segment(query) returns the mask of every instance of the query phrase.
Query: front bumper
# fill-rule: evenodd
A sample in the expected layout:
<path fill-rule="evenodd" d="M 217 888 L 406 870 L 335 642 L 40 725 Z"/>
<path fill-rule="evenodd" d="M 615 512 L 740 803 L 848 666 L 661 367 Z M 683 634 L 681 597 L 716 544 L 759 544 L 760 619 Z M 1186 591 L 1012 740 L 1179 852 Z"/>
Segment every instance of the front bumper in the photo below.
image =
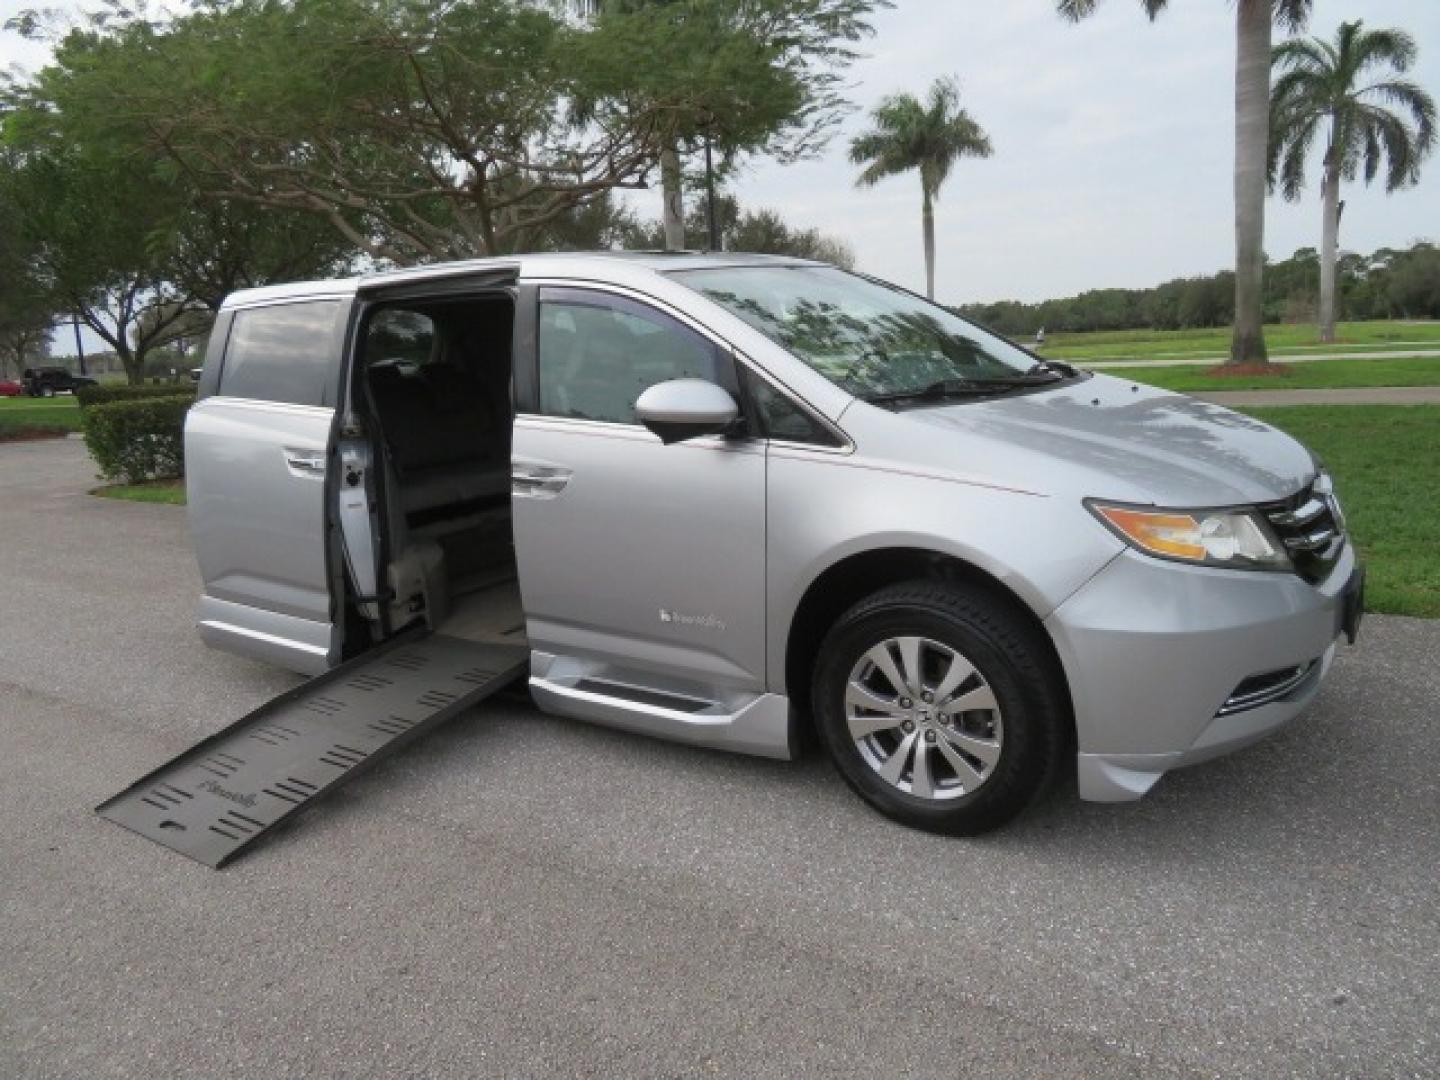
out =
<path fill-rule="evenodd" d="M 1214 758 L 1261 739 L 1297 716 L 1313 699 L 1332 662 L 1346 616 L 1346 593 L 1358 563 L 1349 542 L 1329 577 L 1313 586 L 1292 574 L 1217 570 L 1165 562 L 1127 551 L 1113 561 L 1045 620 L 1067 674 L 1076 720 L 1080 795 L 1092 801 L 1120 801 L 1139 798 L 1169 769 Z M 1225 707 L 1242 682 L 1263 673 L 1312 665 L 1306 675 L 1275 700 L 1237 711 Z"/>

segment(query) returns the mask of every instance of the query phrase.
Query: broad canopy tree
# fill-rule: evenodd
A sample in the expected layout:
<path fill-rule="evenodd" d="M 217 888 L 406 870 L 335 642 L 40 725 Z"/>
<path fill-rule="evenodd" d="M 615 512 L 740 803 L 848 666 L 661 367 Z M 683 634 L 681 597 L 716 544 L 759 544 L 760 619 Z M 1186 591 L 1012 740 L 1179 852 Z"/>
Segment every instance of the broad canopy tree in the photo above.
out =
<path fill-rule="evenodd" d="M 34 250 L 22 228 L 18 209 L 3 199 L 3 187 L 0 187 L 0 377 L 20 374 L 25 368 L 46 355 L 50 333 L 57 319 L 53 299 L 34 270 Z"/>
<path fill-rule="evenodd" d="M 209 198 L 191 191 L 184 210 L 170 218 L 154 241 L 164 253 L 165 275 L 192 307 L 198 305 L 213 314 L 230 292 L 272 283 L 342 275 L 353 269 L 356 255 L 353 246 L 321 216 L 298 211 L 277 210 L 239 201 Z"/>
<path fill-rule="evenodd" d="M 717 174 L 723 177 L 744 154 L 763 154 L 790 162 L 817 154 L 852 108 L 841 92 L 843 71 L 857 58 L 856 43 L 871 32 L 869 17 L 874 10 L 891 6 L 889 0 L 572 0 L 567 4 L 601 29 L 618 30 L 623 39 L 641 45 L 635 60 L 642 68 L 656 68 L 662 79 L 651 90 L 671 107 L 674 124 L 657 149 L 663 194 L 662 245 L 672 250 L 686 245 L 683 154 L 704 147 L 721 155 Z M 652 44 L 660 51 L 645 55 Z"/>
<path fill-rule="evenodd" d="M 49 341 L 55 325 L 55 317 L 41 305 L 33 302 L 25 293 L 12 289 L 12 281 L 0 282 L 0 377 L 19 378 L 25 369 L 43 361 L 49 354 Z"/>
<path fill-rule="evenodd" d="M 122 31 L 142 35 L 154 29 L 139 21 L 122 22 L 122 29 L 106 29 L 104 12 L 89 30 L 71 32 L 57 45 L 57 63 L 29 84 L 0 84 L 0 213 L 24 248 L 23 266 L 37 296 L 30 305 L 49 320 L 77 318 L 115 351 L 132 383 L 142 379 L 147 352 L 173 338 L 177 327 L 218 306 L 226 293 L 242 287 L 336 272 L 350 263 L 354 248 L 315 215 L 261 208 L 250 203 L 206 197 L 174 163 L 137 139 L 99 103 L 84 98 L 87 81 L 116 60 L 110 46 Z M 22 20 L 23 28 L 40 26 L 38 19 Z"/>
<path fill-rule="evenodd" d="M 192 313 L 216 310 L 226 294 L 239 288 L 338 272 L 350 263 L 350 247 L 325 223 L 309 215 L 262 210 L 251 205 L 203 201 L 182 183 L 158 177 L 147 163 L 105 152 L 96 143 L 69 144 L 55 130 L 6 125 L 8 145 L 0 162 L 0 213 L 14 222 L 9 231 L 20 248 L 16 273 L 0 273 L 0 323 L 46 324 L 75 317 L 115 351 L 132 383 L 142 379 L 147 352 L 173 338 L 176 323 L 193 322 Z"/>
<path fill-rule="evenodd" d="M 435 4 L 426 0 L 240 0 L 204 6 L 162 24 L 138 20 L 68 36 L 18 104 L 56 117 L 61 126 L 161 158 L 175 177 L 211 199 L 320 216 L 354 249 L 395 264 L 508 252 L 533 245 L 548 227 L 612 192 L 646 186 L 661 149 L 705 129 L 730 150 L 806 149 L 833 122 L 840 102 L 834 66 L 844 61 L 878 0 L 681 0 L 672 4 L 605 5 L 589 20 L 571 19 L 555 5 L 489 0 Z"/>
<path fill-rule="evenodd" d="M 171 319 L 153 319 L 149 333 L 141 332 L 141 318 L 152 308 L 184 309 L 184 299 L 168 280 L 147 244 L 152 232 L 168 211 L 153 188 L 116 160 L 58 147 L 30 148 L 24 155 L 10 152 L 0 164 L 0 201 L 20 220 L 29 269 L 51 311 L 71 313 L 115 351 L 132 383 L 140 381 L 146 354 Z"/>
<path fill-rule="evenodd" d="M 227 293 L 243 287 L 338 272 L 350 263 L 350 248 L 328 225 L 310 215 L 263 210 L 252 205 L 200 200 L 182 181 L 157 176 L 151 163 L 108 151 L 101 142 L 70 141 L 55 128 L 28 126 L 12 115 L 3 130 L 8 142 L 0 162 L 0 204 L 22 249 L 23 276 L 28 300 L 9 299 L 19 286 L 1 286 L 0 306 L 30 322 L 77 318 L 116 352 L 131 383 L 142 380 L 147 352 L 175 337 L 176 324 L 193 324 L 193 313 L 215 311 Z"/>

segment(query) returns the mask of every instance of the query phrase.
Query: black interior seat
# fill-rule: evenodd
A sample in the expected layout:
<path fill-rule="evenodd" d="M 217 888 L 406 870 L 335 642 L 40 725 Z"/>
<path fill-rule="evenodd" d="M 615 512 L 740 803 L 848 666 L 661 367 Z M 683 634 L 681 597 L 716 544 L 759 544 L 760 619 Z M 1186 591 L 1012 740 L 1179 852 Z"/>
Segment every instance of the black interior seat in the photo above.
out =
<path fill-rule="evenodd" d="M 479 381 L 452 365 L 440 363 L 407 370 L 398 365 L 381 364 L 369 370 L 370 388 L 398 478 L 401 505 L 407 516 L 454 504 L 469 504 L 507 494 L 509 489 L 509 471 L 504 449 L 509 439 L 496 428 L 504 424 Z"/>

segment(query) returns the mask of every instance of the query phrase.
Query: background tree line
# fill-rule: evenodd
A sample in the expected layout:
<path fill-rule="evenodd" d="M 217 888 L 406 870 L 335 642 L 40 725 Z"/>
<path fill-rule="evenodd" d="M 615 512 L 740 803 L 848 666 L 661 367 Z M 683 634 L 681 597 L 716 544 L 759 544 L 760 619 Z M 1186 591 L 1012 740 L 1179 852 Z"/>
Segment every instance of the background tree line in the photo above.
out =
<path fill-rule="evenodd" d="M 1012 300 L 961 305 L 958 312 L 1009 335 L 1033 335 L 1037 330 L 1078 332 L 1135 329 L 1166 330 L 1231 326 L 1234 316 L 1233 273 L 1224 271 L 1212 275 L 1175 279 L 1147 289 L 1092 289 L 1075 296 L 1030 303 Z M 1440 247 L 1424 240 L 1405 250 L 1383 248 L 1369 255 L 1343 253 L 1338 260 L 1337 285 L 1340 318 L 1346 320 L 1393 318 L 1440 319 Z M 1301 248 L 1285 261 L 1267 263 L 1264 277 L 1263 310 L 1265 322 L 1314 322 L 1319 308 L 1320 257 L 1315 248 Z"/>

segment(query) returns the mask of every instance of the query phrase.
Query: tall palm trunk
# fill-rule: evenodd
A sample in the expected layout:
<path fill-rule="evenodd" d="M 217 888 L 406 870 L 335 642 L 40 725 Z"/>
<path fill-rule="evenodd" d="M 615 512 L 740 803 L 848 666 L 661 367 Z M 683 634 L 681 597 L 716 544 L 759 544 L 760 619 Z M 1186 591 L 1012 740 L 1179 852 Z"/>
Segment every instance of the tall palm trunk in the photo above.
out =
<path fill-rule="evenodd" d="M 924 252 L 926 271 L 926 294 L 928 299 L 934 300 L 935 255 L 934 220 L 932 195 L 929 186 L 922 181 L 923 200 L 922 205 L 922 223 Z"/>
<path fill-rule="evenodd" d="M 665 249 L 672 251 L 682 250 L 686 247 L 685 234 L 681 167 L 679 155 L 674 143 L 670 143 L 661 152 L 660 161 L 663 201 L 663 228 Z"/>
<path fill-rule="evenodd" d="M 1263 334 L 1263 263 L 1264 203 L 1266 194 L 1272 21 L 1271 0 L 1237 0 L 1237 34 L 1235 167 L 1234 171 L 1236 254 L 1234 324 L 1230 360 L 1231 364 L 1262 364 L 1268 361 Z"/>
<path fill-rule="evenodd" d="M 1336 132 L 1332 132 L 1331 149 L 1327 151 L 1322 184 L 1322 234 L 1319 307 L 1320 341 L 1333 344 L 1336 336 L 1338 236 L 1340 209 L 1339 191 L 1340 185 L 1339 156 L 1334 149 Z"/>

